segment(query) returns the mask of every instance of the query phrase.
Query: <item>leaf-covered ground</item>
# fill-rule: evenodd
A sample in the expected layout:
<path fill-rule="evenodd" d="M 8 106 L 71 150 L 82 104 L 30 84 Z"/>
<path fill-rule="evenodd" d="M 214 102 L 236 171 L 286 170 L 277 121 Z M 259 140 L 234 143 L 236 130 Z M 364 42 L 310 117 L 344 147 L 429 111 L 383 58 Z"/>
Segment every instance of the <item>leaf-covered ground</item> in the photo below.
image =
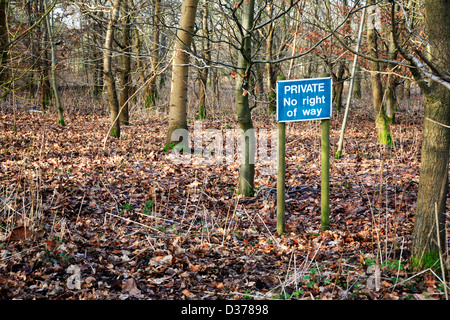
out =
<path fill-rule="evenodd" d="M 391 127 L 395 147 L 387 148 L 377 145 L 373 122 L 364 107 L 353 111 L 346 133 L 344 156 L 338 160 L 331 157 L 331 231 L 320 232 L 320 125 L 316 121 L 287 125 L 286 219 L 287 233 L 281 236 L 276 235 L 276 175 L 263 165 L 257 165 L 255 197 L 243 198 L 236 193 L 239 163 L 202 163 L 197 155 L 188 163 L 178 164 L 168 158 L 169 153 L 162 150 L 168 120 L 160 114 L 140 116 L 130 126 L 122 127 L 122 138 L 105 140 L 109 124 L 108 112 L 66 112 L 67 127 L 58 126 L 54 114 L 43 115 L 24 107 L 17 111 L 15 132 L 13 112 L 4 107 L 0 115 L 0 299 L 262 299 L 395 299 L 445 299 L 442 275 L 429 270 L 418 275 L 411 272 L 409 261 L 418 179 L 422 119 L 420 101 L 401 105 L 396 124 Z M 206 138 L 207 132 L 224 133 L 237 126 L 232 113 L 203 121 L 201 125 Z M 256 129 L 274 129 L 275 119 L 258 112 L 254 120 Z M 333 156 L 339 136 L 341 114 L 332 120 L 331 140 Z"/>

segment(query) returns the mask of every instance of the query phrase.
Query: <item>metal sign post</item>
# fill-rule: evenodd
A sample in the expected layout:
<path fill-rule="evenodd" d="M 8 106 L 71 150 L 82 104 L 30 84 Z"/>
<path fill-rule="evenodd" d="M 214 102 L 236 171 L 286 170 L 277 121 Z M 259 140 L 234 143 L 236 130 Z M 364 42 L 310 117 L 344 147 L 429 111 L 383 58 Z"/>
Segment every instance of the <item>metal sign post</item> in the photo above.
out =
<path fill-rule="evenodd" d="M 278 164 L 277 175 L 277 231 L 279 235 L 285 232 L 285 122 L 291 122 L 300 121 L 321 120 L 321 219 L 321 230 L 327 230 L 329 226 L 329 145 L 330 121 L 332 114 L 332 82 L 331 78 L 316 78 L 312 79 L 284 80 L 277 82 L 277 149 Z"/>

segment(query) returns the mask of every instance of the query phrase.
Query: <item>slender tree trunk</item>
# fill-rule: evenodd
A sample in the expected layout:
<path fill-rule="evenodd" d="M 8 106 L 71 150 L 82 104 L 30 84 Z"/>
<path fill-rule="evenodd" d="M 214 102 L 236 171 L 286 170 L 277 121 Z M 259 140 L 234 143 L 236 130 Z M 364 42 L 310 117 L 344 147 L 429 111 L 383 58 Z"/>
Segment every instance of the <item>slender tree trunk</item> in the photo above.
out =
<path fill-rule="evenodd" d="M 339 112 L 343 107 L 343 93 L 345 80 L 344 78 L 346 62 L 342 60 L 341 59 L 338 63 L 338 70 L 336 76 L 336 85 L 335 83 L 336 89 L 335 102 L 336 110 Z M 350 34 L 351 30 L 351 23 L 350 19 L 347 19 L 345 26 L 346 29 Z M 342 3 L 343 9 L 344 7 L 344 12 L 347 12 L 347 0 L 343 0 Z M 348 45 L 349 43 L 349 39 L 345 37 L 344 42 Z"/>
<path fill-rule="evenodd" d="M 53 92 L 57 106 L 58 122 L 60 125 L 65 126 L 65 123 L 63 114 L 63 110 L 60 98 L 57 80 L 56 73 L 56 63 L 57 65 L 55 48 L 53 36 L 53 16 L 50 12 L 46 17 L 46 22 L 48 34 L 49 39 L 51 48 L 51 68 L 52 82 Z M 43 0 L 45 10 L 47 10 L 47 0 Z"/>
<path fill-rule="evenodd" d="M 4 87 L 5 83 L 7 83 L 9 76 L 8 66 L 7 68 L 9 57 L 9 52 L 7 48 L 9 40 L 8 27 L 7 21 L 8 5 L 9 0 L 0 0 L 0 60 L 0 87 L 1 91 L 0 93 L 3 98 L 7 88 Z"/>
<path fill-rule="evenodd" d="M 402 101 L 404 98 L 404 92 L 405 80 L 401 81 L 397 87 L 396 93 L 397 101 Z"/>
<path fill-rule="evenodd" d="M 182 4 L 180 21 L 176 39 L 174 54 L 172 73 L 172 78 L 169 111 L 169 123 L 166 140 L 166 149 L 171 149 L 174 145 L 179 144 L 181 140 L 171 136 L 173 132 L 178 129 L 183 129 L 187 130 L 187 92 L 189 55 L 187 53 L 190 49 L 195 22 L 198 0 L 183 0 Z M 187 148 L 187 141 L 182 141 Z"/>
<path fill-rule="evenodd" d="M 432 81 L 429 87 L 425 85 L 421 78 L 417 78 L 417 72 L 415 78 L 425 95 L 425 106 L 423 138 L 421 155 L 419 187 L 413 237 L 413 246 L 412 255 L 416 269 L 424 269 L 430 267 L 438 268 L 439 264 L 439 249 L 442 254 L 446 254 L 445 227 L 445 219 L 448 182 L 450 135 L 450 129 L 444 125 L 450 126 L 450 91 L 442 85 Z M 425 0 L 425 21 L 427 29 L 431 55 L 436 66 L 443 74 L 450 74 L 450 66 L 447 61 L 450 54 L 450 24 L 442 23 L 450 18 L 450 2 L 445 0 Z M 438 220 L 439 236 L 436 227 L 436 215 Z M 411 69 L 414 75 L 416 70 Z"/>
<path fill-rule="evenodd" d="M 335 88 L 335 105 L 336 111 L 340 111 L 343 107 L 343 102 L 342 104 L 343 98 L 344 81 L 345 63 L 341 61 L 340 61 L 338 65 L 338 71 L 335 77 L 336 81 Z"/>
<path fill-rule="evenodd" d="M 268 63 L 265 65 L 266 69 L 266 78 L 269 106 L 269 114 L 275 114 L 276 110 L 276 81 L 274 67 L 273 63 Z M 274 37 L 275 25 L 272 21 L 267 28 L 267 34 L 268 32 L 266 43 L 266 60 L 272 60 L 273 56 L 273 41 Z M 273 4 L 274 3 L 270 2 L 267 7 L 268 14 L 268 18 L 271 19 L 273 11 Z"/>
<path fill-rule="evenodd" d="M 126 0 L 123 3 L 124 26 L 122 32 L 122 46 L 124 52 L 121 57 L 121 61 L 122 65 L 119 82 L 120 93 L 119 98 L 119 107 L 121 108 L 120 115 L 120 122 L 127 126 L 129 123 L 129 109 L 128 107 L 129 103 L 127 102 L 130 94 L 131 86 L 131 61 L 130 52 L 131 54 L 130 24 L 131 20 L 128 11 L 128 4 Z"/>
<path fill-rule="evenodd" d="M 379 63 L 375 61 L 369 60 L 368 62 L 371 73 L 371 79 L 373 99 L 373 107 L 376 127 L 378 134 L 378 142 L 387 145 L 391 145 L 392 141 L 383 105 L 383 89 L 379 69 Z M 372 5 L 367 8 L 367 41 L 369 53 L 369 56 L 378 60 L 377 33 L 375 27 L 375 13 L 376 9 L 375 0 L 368 0 L 367 4 Z"/>
<path fill-rule="evenodd" d="M 207 90 L 206 92 L 208 77 L 208 68 L 206 67 L 201 69 L 200 73 L 199 90 L 199 104 L 198 119 L 206 119 L 206 98 Z M 202 31 L 203 35 L 206 39 L 203 42 L 203 46 L 204 56 L 206 60 L 210 60 L 211 58 L 210 48 L 209 35 L 208 25 L 209 15 L 208 0 L 204 0 L 202 10 L 203 14 L 202 21 Z"/>
<path fill-rule="evenodd" d="M 346 105 L 342 124 L 341 129 L 337 152 L 336 152 L 335 156 L 336 160 L 340 158 L 342 153 L 344 140 L 344 135 L 347 121 L 353 92 L 354 92 L 355 77 L 358 63 L 358 56 L 359 55 L 355 54 L 353 58 L 353 62 L 352 66 L 350 82 Z M 359 52 L 362 38 L 362 34 L 365 20 L 366 12 L 367 8 L 364 8 L 361 17 L 360 25 L 359 26 L 357 42 L 356 47 L 356 53 L 360 53 Z"/>
<path fill-rule="evenodd" d="M 255 158 L 255 134 L 253 126 L 247 91 L 249 87 L 251 47 L 251 33 L 249 32 L 253 25 L 254 6 L 255 0 L 243 1 L 242 29 L 244 33 L 241 41 L 242 49 L 239 53 L 238 64 L 238 75 L 236 79 L 236 85 L 235 102 L 238 121 L 242 133 L 241 142 L 241 164 L 239 186 L 239 193 L 247 196 L 252 195 L 254 190 Z"/>
<path fill-rule="evenodd" d="M 32 56 L 30 59 L 30 63 L 35 65 L 34 69 L 39 71 L 39 59 L 37 58 L 35 61 L 34 57 L 40 57 L 39 39 L 32 33 L 31 32 L 27 38 L 29 50 Z M 28 73 L 29 81 L 29 90 L 30 98 L 34 98 L 36 94 L 37 88 L 37 83 L 39 80 L 39 72 L 38 73 L 38 81 L 35 80 L 35 71 L 31 69 Z M 34 0 L 30 0 L 26 6 L 28 17 L 28 23 L 30 26 L 34 24 L 34 9 L 36 5 Z M 40 28 L 36 26 L 36 32 L 40 35 Z"/>
<path fill-rule="evenodd" d="M 103 89 L 103 77 L 102 56 L 102 52 L 97 48 L 101 46 L 99 39 L 100 32 L 101 28 L 100 28 L 98 23 L 95 23 L 95 26 L 100 30 L 96 32 L 93 32 L 92 41 L 92 54 L 95 68 L 93 71 L 93 95 L 95 99 L 99 99 L 102 97 Z M 102 18 L 102 16 L 99 17 Z"/>
<path fill-rule="evenodd" d="M 384 95 L 385 95 L 386 115 L 386 119 L 388 124 L 395 124 L 395 113 L 397 109 L 397 100 L 396 93 L 398 84 L 398 78 L 392 73 L 388 75 L 386 85 L 386 89 Z M 397 57 L 398 53 L 395 45 L 392 32 L 389 34 L 388 49 L 388 54 L 389 60 L 394 61 L 398 58 Z M 395 64 L 390 63 L 388 64 L 390 71 L 394 72 L 395 68 Z"/>
<path fill-rule="evenodd" d="M 47 110 L 47 106 L 50 105 L 51 99 L 51 91 L 50 78 L 49 71 L 51 67 L 47 61 L 46 61 L 41 64 L 41 109 L 42 113 L 46 113 Z M 45 51 L 43 55 L 47 58 L 47 52 Z"/>
<path fill-rule="evenodd" d="M 411 91 L 411 80 L 407 79 L 406 81 L 405 79 L 404 88 L 404 98 L 406 99 L 410 99 Z"/>
<path fill-rule="evenodd" d="M 139 78 L 141 83 L 144 87 L 142 91 L 143 91 L 143 97 L 144 101 L 146 100 L 148 91 L 145 86 L 146 80 L 145 78 L 144 67 L 141 56 L 141 44 L 139 32 L 137 28 L 133 28 L 135 41 L 136 62 L 136 65 Z M 147 106 L 145 102 L 143 103 Z"/>
<path fill-rule="evenodd" d="M 297 38 L 299 33 L 300 19 L 302 12 L 302 8 L 303 2 L 298 9 L 297 14 L 297 21 L 293 40 L 292 55 L 294 55 L 296 54 L 297 42 Z M 289 79 L 291 78 L 291 74 L 293 69 L 294 63 L 296 59 L 291 59 L 288 71 L 287 79 Z"/>
<path fill-rule="evenodd" d="M 121 137 L 120 136 L 120 129 L 119 108 L 118 98 L 117 97 L 115 79 L 112 70 L 112 45 L 114 34 L 114 29 L 119 16 L 121 0 L 115 0 L 111 10 L 111 16 L 108 25 L 105 40 L 104 48 L 103 67 L 103 71 L 106 83 L 107 89 L 107 95 L 109 103 L 110 111 L 111 128 L 110 132 L 110 136 L 117 138 Z"/>
<path fill-rule="evenodd" d="M 153 76 L 157 73 L 157 68 L 159 61 L 159 57 L 160 35 L 160 29 L 159 25 L 161 24 L 160 18 L 161 10 L 161 0 L 154 0 L 153 31 L 152 57 L 151 62 L 151 78 L 148 84 L 148 89 L 146 101 L 146 107 L 155 106 L 157 97 L 158 97 L 158 92 L 156 84 L 156 77 Z"/>
<path fill-rule="evenodd" d="M 361 84 L 362 80 L 361 78 L 362 76 L 360 71 L 361 71 L 359 64 L 356 67 L 355 79 L 354 86 L 353 95 L 355 99 L 361 99 L 362 94 L 361 89 Z"/>
<path fill-rule="evenodd" d="M 40 66 L 40 72 L 41 94 L 41 109 L 42 113 L 46 113 L 47 108 L 50 104 L 52 99 L 50 79 L 51 62 L 51 57 L 49 57 L 48 46 L 48 33 L 47 28 L 43 27 L 42 51 Z M 40 0 L 40 4 L 42 5 L 42 2 L 46 0 Z"/>

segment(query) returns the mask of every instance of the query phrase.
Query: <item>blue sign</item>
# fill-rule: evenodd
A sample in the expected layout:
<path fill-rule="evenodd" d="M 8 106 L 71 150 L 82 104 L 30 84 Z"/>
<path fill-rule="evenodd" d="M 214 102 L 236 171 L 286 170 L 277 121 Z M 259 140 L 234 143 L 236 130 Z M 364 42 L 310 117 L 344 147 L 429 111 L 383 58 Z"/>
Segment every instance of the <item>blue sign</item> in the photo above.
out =
<path fill-rule="evenodd" d="M 301 121 L 327 119 L 331 118 L 332 112 L 332 82 L 331 78 L 316 78 L 312 79 L 290 80 L 277 81 L 277 122 L 284 122 Z"/>

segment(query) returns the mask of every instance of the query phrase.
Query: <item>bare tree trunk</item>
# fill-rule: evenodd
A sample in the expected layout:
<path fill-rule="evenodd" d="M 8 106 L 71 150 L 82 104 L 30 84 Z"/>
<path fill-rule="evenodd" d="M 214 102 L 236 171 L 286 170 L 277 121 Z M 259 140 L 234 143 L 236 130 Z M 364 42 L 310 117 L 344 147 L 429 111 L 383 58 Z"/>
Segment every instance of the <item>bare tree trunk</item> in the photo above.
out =
<path fill-rule="evenodd" d="M 199 84 L 199 104 L 198 119 L 206 119 L 206 90 L 208 78 L 208 68 L 206 67 L 201 69 L 200 73 Z M 202 10 L 203 15 L 202 20 L 202 32 L 205 39 L 203 42 L 203 46 L 204 56 L 206 60 L 211 60 L 211 55 L 210 50 L 211 48 L 209 40 L 208 42 L 209 34 L 208 26 L 209 14 L 208 1 L 204 0 Z"/>
<path fill-rule="evenodd" d="M 253 25 L 254 6 L 255 0 L 244 1 L 243 6 L 242 24 L 243 34 L 241 41 L 242 48 L 239 52 L 238 65 L 238 75 L 236 79 L 235 98 L 235 102 L 238 121 L 242 133 L 241 142 L 241 164 L 239 186 L 239 193 L 247 196 L 252 195 L 254 191 L 255 157 L 255 134 L 253 126 L 247 91 L 249 87 L 251 47 L 251 35 L 250 31 Z"/>
<path fill-rule="evenodd" d="M 114 33 L 115 25 L 118 19 L 119 15 L 121 0 L 115 0 L 113 5 L 111 9 L 111 14 L 107 29 L 105 40 L 104 48 L 103 67 L 103 71 L 107 87 L 107 95 L 109 103 L 110 109 L 110 115 L 111 125 L 110 136 L 117 138 L 121 137 L 120 136 L 120 130 L 119 107 L 118 99 L 117 97 L 115 79 L 112 70 L 112 44 Z"/>
<path fill-rule="evenodd" d="M 0 93 L 3 99 L 4 95 L 3 91 L 4 92 L 8 92 L 3 87 L 7 81 L 9 77 L 8 66 L 7 68 L 9 57 L 9 52 L 7 47 L 9 42 L 8 25 L 7 21 L 8 5 L 8 0 L 0 0 L 0 55 L 0 84 L 1 92 Z"/>
<path fill-rule="evenodd" d="M 42 48 L 42 53 L 40 59 L 41 60 L 40 67 L 40 72 L 41 94 L 41 109 L 42 113 L 46 112 L 47 108 L 50 104 L 52 99 L 51 86 L 50 81 L 51 59 L 48 52 L 48 38 L 49 40 L 47 28 L 46 29 L 44 25 L 43 31 Z M 40 7 L 44 7 L 43 6 L 42 2 L 46 0 L 40 0 Z"/>
<path fill-rule="evenodd" d="M 368 62 L 370 70 L 373 98 L 373 107 L 376 127 L 378 134 L 378 142 L 387 145 L 391 145 L 392 141 L 388 125 L 386 119 L 385 111 L 383 107 L 383 90 L 379 70 L 379 63 L 375 61 L 369 60 Z M 369 56 L 375 59 L 378 59 L 377 34 L 375 27 L 375 17 L 376 9 L 375 0 L 368 0 L 367 4 L 372 5 L 367 8 L 367 41 L 369 53 Z"/>
<path fill-rule="evenodd" d="M 176 38 L 173 63 L 169 111 L 169 123 L 166 140 L 166 149 L 171 149 L 175 145 L 181 142 L 181 140 L 171 136 L 173 132 L 178 129 L 187 129 L 187 108 L 188 72 L 189 56 L 188 52 L 192 41 L 192 34 L 194 30 L 195 20 L 198 0 L 183 0 L 182 4 L 180 20 Z M 187 141 L 182 142 L 187 147 Z"/>
<path fill-rule="evenodd" d="M 445 219 L 448 182 L 450 135 L 450 129 L 444 126 L 450 126 L 450 91 L 442 85 L 433 81 L 429 86 L 417 75 L 416 69 L 411 69 L 412 72 L 425 95 L 425 114 L 420 169 L 420 178 L 413 236 L 413 245 L 412 256 L 416 269 L 423 269 L 431 267 L 439 268 L 440 252 L 443 256 L 446 252 L 445 229 Z M 425 0 L 425 19 L 430 47 L 430 52 L 436 67 L 444 74 L 450 74 L 450 67 L 447 60 L 450 55 L 450 25 L 444 22 L 450 15 L 450 2 L 443 0 Z M 440 230 L 438 234 L 436 224 Z"/>
<path fill-rule="evenodd" d="M 158 92 L 156 84 L 156 78 L 154 75 L 156 74 L 159 61 L 160 29 L 159 25 L 161 24 L 160 18 L 161 0 L 153 0 L 154 4 L 153 27 L 153 41 L 152 48 L 151 71 L 151 77 L 148 84 L 147 91 L 148 89 L 146 100 L 146 107 L 155 106 L 157 97 L 158 97 Z"/>
<path fill-rule="evenodd" d="M 361 84 L 362 80 L 361 78 L 362 76 L 360 71 L 361 71 L 359 64 L 356 67 L 355 79 L 354 86 L 353 95 L 355 99 L 361 99 L 362 94 L 361 89 Z"/>
<path fill-rule="evenodd" d="M 352 67 L 351 74 L 350 84 L 348 92 L 346 106 L 342 123 L 339 141 L 338 144 L 338 148 L 335 156 L 336 160 L 340 158 L 342 153 L 344 140 L 344 135 L 351 101 L 353 92 L 354 92 L 353 88 L 355 83 L 355 76 L 358 63 L 358 56 L 359 55 L 355 54 L 353 59 L 353 63 Z M 359 26 L 357 42 L 356 47 L 356 53 L 359 53 L 360 49 L 361 42 L 366 13 L 367 8 L 364 8 L 361 17 L 360 25 Z"/>
<path fill-rule="evenodd" d="M 410 99 L 411 91 L 411 81 L 412 80 L 408 79 L 406 81 L 405 79 L 404 88 L 404 98 L 406 99 Z"/>
<path fill-rule="evenodd" d="M 120 92 L 119 99 L 119 107 L 121 108 L 120 115 L 120 122 L 127 126 L 129 123 L 129 114 L 128 101 L 130 93 L 131 87 L 131 72 L 131 59 L 130 55 L 131 51 L 130 26 L 131 19 L 128 10 L 128 4 L 126 0 L 123 3 L 124 26 L 122 30 L 122 45 L 124 53 L 122 54 L 121 59 L 122 66 L 121 69 L 119 83 Z"/>
<path fill-rule="evenodd" d="M 56 75 L 56 63 L 57 65 L 55 47 L 53 37 L 53 17 L 51 12 L 46 17 L 46 22 L 48 34 L 49 39 L 51 47 L 51 67 L 52 81 L 53 93 L 56 101 L 57 107 L 58 119 L 58 123 L 63 126 L 65 126 L 65 123 L 63 115 L 63 110 L 60 98 L 57 80 Z M 48 0 L 43 0 L 45 10 L 46 12 L 48 7 L 46 1 Z"/>
<path fill-rule="evenodd" d="M 50 105 L 51 99 L 51 93 L 50 76 L 49 72 L 51 67 L 49 63 L 48 54 L 45 45 L 43 50 L 44 50 L 43 54 L 44 58 L 42 61 L 41 66 L 41 109 L 42 113 L 45 113 L 47 109 L 47 106 Z M 44 40 L 47 39 L 46 32 L 45 33 Z"/>
<path fill-rule="evenodd" d="M 148 91 L 145 86 L 146 81 L 145 77 L 144 68 L 141 56 L 141 44 L 139 32 L 137 28 L 133 28 L 135 41 L 136 61 L 136 65 L 139 78 L 141 83 L 144 87 L 143 92 L 143 97 L 144 101 L 146 100 L 147 96 L 147 91 Z"/>
<path fill-rule="evenodd" d="M 99 30 L 93 33 L 92 39 L 93 53 L 92 52 L 95 68 L 93 74 L 94 81 L 93 86 L 93 94 L 94 98 L 98 99 L 102 98 L 103 94 L 104 81 L 102 56 L 102 52 L 97 48 L 101 47 L 100 39 L 102 38 L 102 29 L 100 23 L 96 22 L 93 26 Z M 103 13 L 102 10 L 99 14 L 99 20 L 103 19 Z"/>
<path fill-rule="evenodd" d="M 32 33 L 27 37 L 29 50 L 31 54 L 30 63 L 35 65 L 35 70 L 39 70 L 39 58 L 33 58 L 35 57 L 39 57 L 40 53 L 39 43 L 39 39 Z M 37 83 L 39 80 L 39 71 L 38 74 L 38 81 L 35 80 L 35 74 L 34 70 L 29 70 L 29 89 L 30 97 L 34 98 L 36 94 L 37 90 Z M 28 23 L 30 26 L 34 24 L 35 13 L 34 10 L 37 6 L 38 1 L 32 0 L 26 5 L 28 17 Z M 37 33 L 40 34 L 40 25 L 36 29 Z"/>
<path fill-rule="evenodd" d="M 397 99 L 396 94 L 398 83 L 398 78 L 393 73 L 396 66 L 390 62 L 389 67 L 392 72 L 388 75 L 386 85 L 385 95 L 386 115 L 386 119 L 389 124 L 395 124 L 395 113 L 397 109 Z M 397 50 L 393 39 L 393 35 L 391 32 L 389 35 L 388 50 L 388 54 L 389 60 L 394 61 L 397 59 Z"/>
<path fill-rule="evenodd" d="M 338 66 L 338 71 L 336 75 L 334 77 L 336 82 L 335 85 L 335 99 L 334 97 L 336 111 L 340 111 L 343 107 L 343 102 L 342 104 L 343 99 L 344 79 L 345 68 L 345 64 L 343 61 L 339 61 Z"/>
<path fill-rule="evenodd" d="M 276 110 L 276 79 L 275 75 L 274 66 L 272 63 L 268 63 L 265 65 L 266 69 L 266 76 L 269 106 L 269 114 L 275 114 Z M 266 60 L 270 61 L 273 57 L 273 43 L 275 24 L 273 21 L 267 26 L 267 34 L 268 32 L 266 43 Z M 271 2 L 267 4 L 268 18 L 271 19 L 273 11 L 273 3 Z"/>

